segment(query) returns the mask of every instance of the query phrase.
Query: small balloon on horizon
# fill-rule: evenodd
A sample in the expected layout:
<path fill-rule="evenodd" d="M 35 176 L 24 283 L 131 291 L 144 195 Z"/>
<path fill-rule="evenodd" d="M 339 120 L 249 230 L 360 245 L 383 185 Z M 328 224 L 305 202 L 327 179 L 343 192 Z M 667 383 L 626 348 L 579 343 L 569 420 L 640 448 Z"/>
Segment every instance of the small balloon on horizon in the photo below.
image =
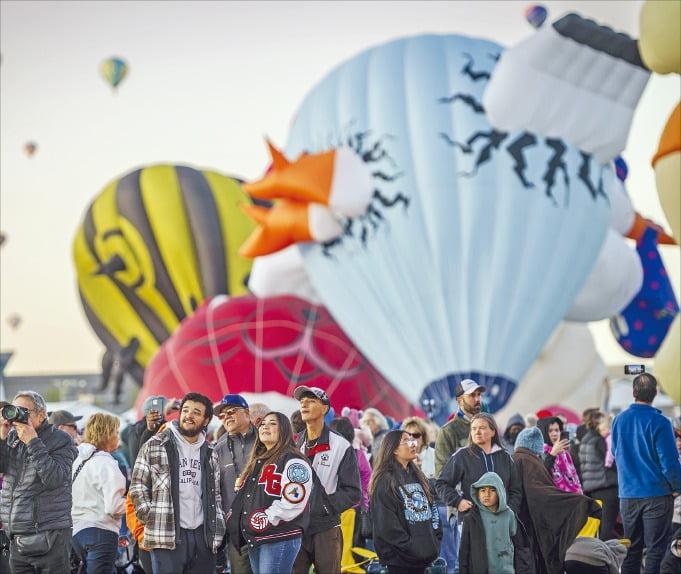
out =
<path fill-rule="evenodd" d="M 100 68 L 100 72 L 105 80 L 112 88 L 115 91 L 120 83 L 124 80 L 128 72 L 128 65 L 125 60 L 117 57 L 112 57 L 103 61 Z"/>
<path fill-rule="evenodd" d="M 16 330 L 20 325 L 22 321 L 22 316 L 16 313 L 14 313 L 9 315 L 6 319 L 6 323 L 14 330 Z"/>
<path fill-rule="evenodd" d="M 542 5 L 529 5 L 525 10 L 525 16 L 527 21 L 533 28 L 538 29 L 543 25 L 548 16 L 548 12 L 546 8 Z"/>
<path fill-rule="evenodd" d="M 30 141 L 24 144 L 24 150 L 25 154 L 29 157 L 33 156 L 37 150 L 37 143 L 33 142 L 34 141 Z"/>

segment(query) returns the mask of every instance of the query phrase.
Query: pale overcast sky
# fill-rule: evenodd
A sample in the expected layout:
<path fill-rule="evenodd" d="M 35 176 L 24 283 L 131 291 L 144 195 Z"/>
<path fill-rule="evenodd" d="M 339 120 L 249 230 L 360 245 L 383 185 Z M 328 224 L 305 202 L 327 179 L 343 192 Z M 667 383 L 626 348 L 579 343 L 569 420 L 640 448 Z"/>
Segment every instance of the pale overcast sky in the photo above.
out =
<path fill-rule="evenodd" d="M 188 164 L 250 179 L 260 176 L 269 161 L 262 139 L 265 135 L 283 147 L 293 115 L 307 91 L 337 64 L 368 47 L 401 36 L 428 33 L 456 33 L 487 38 L 507 46 L 534 32 L 523 18 L 527 2 L 390 2 L 277 2 L 53 1 L 0 1 L 0 185 L 0 226 L 9 238 L 1 250 L 0 308 L 2 349 L 16 352 L 7 374 L 80 371 L 97 372 L 103 347 L 90 329 L 79 302 L 71 253 L 71 241 L 87 206 L 109 181 L 142 165 L 166 161 Z M 680 96 L 678 78 L 653 77 L 641 101 L 624 156 L 631 167 L 628 188 L 638 211 L 667 226 L 656 196 L 650 160 L 667 117 Z M 637 37 L 640 1 L 545 1 L 552 20 L 571 10 Z M 98 75 L 101 60 L 118 55 L 130 63 L 130 74 L 115 95 Z M 597 346 L 606 363 L 637 362 L 619 349 L 604 323 L 594 326 Z M 663 253 L 678 294 L 679 288 L 679 248 L 664 248 Z M 23 323 L 13 331 L 4 320 L 13 312 L 22 315 Z M 33 158 L 26 157 L 22 146 L 31 139 L 39 146 Z"/>

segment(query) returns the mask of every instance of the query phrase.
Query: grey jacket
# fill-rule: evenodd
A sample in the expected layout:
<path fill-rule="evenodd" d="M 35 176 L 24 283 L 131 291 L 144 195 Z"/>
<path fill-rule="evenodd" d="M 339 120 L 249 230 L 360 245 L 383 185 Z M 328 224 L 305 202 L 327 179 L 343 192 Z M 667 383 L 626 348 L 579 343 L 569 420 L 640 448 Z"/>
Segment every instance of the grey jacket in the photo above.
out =
<path fill-rule="evenodd" d="M 0 520 L 9 535 L 26 534 L 72 527 L 71 510 L 72 504 L 71 481 L 72 464 L 77 455 L 77 450 L 68 434 L 56 428 L 45 420 L 37 430 L 37 436 L 26 445 L 19 440 L 15 429 L 11 428 L 6 441 L 0 441 L 0 472 L 4 473 L 0 510 Z"/>
<path fill-rule="evenodd" d="M 235 486 L 236 480 L 244 469 L 248 461 L 255 442 L 257 430 L 251 423 L 249 430 L 243 435 L 235 435 L 223 434 L 215 445 L 214 449 L 218 459 L 220 472 L 220 484 L 223 512 L 227 515 L 236 496 Z"/>

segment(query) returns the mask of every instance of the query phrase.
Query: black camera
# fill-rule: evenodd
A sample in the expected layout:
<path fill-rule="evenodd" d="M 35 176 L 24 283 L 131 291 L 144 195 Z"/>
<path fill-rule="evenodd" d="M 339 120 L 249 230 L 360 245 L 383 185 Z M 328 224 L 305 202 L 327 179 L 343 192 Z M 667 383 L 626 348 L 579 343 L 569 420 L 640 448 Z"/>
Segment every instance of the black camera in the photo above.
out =
<path fill-rule="evenodd" d="M 628 375 L 637 375 L 645 373 L 645 365 L 641 364 L 637 364 L 633 365 L 624 365 L 624 373 Z"/>
<path fill-rule="evenodd" d="M 22 423 L 28 424 L 29 420 L 29 409 L 19 406 L 9 405 L 5 405 L 2 409 L 1 414 L 4 419 L 11 423 L 17 422 Z"/>

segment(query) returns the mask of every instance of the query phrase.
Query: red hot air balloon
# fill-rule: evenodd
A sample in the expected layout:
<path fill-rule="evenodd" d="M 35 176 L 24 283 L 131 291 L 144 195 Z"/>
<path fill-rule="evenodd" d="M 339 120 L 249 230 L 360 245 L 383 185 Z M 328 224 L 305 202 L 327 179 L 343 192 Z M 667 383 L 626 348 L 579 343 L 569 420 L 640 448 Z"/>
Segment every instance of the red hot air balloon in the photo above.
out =
<path fill-rule="evenodd" d="M 291 398 L 296 386 L 303 384 L 322 388 L 329 394 L 332 405 L 338 413 L 345 406 L 362 409 L 372 407 L 391 417 L 400 420 L 412 414 L 423 415 L 372 366 L 343 332 L 325 308 L 293 296 L 258 298 L 251 295 L 232 297 L 219 295 L 205 301 L 163 344 L 146 369 L 143 386 L 137 398 L 136 406 L 139 410 L 146 397 L 151 395 L 182 396 L 190 391 L 201 392 L 216 401 L 228 393 L 264 393 L 274 391 Z"/>

